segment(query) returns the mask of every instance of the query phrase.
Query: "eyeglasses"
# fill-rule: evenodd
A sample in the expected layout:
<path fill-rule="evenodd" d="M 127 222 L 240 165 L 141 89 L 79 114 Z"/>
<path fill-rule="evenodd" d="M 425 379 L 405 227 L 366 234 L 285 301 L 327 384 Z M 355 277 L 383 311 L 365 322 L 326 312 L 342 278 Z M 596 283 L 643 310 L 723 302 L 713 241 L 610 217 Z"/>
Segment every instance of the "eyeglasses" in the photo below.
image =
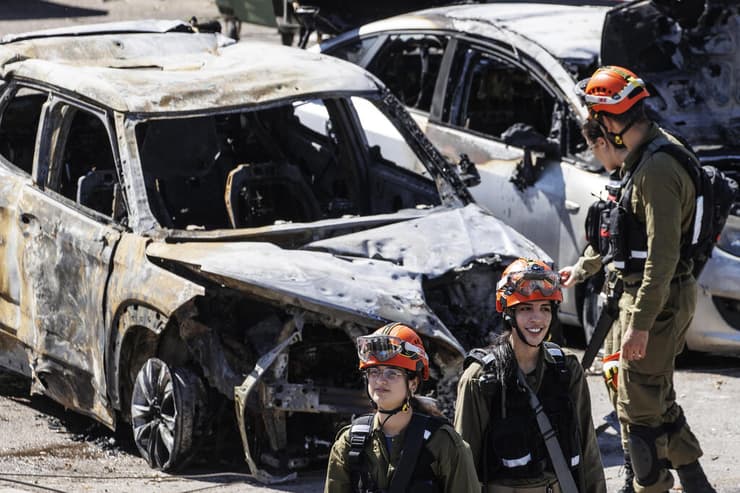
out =
<path fill-rule="evenodd" d="M 403 376 L 405 372 L 401 370 L 393 368 L 384 368 L 372 367 L 365 370 L 365 375 L 366 373 L 368 379 L 372 380 L 376 380 L 382 376 L 383 379 L 389 382 L 393 382 L 397 380 Z"/>
<path fill-rule="evenodd" d="M 385 335 L 369 335 L 358 337 L 357 341 L 358 356 L 361 361 L 366 363 L 374 361 L 387 361 L 400 354 L 410 357 L 424 356 L 424 350 L 398 337 Z"/>

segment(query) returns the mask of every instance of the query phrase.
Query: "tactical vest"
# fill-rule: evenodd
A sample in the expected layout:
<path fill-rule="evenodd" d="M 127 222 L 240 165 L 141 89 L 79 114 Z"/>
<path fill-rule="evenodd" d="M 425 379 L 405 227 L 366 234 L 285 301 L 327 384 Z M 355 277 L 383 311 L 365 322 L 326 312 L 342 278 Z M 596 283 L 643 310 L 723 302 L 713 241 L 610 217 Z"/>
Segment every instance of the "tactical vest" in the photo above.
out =
<path fill-rule="evenodd" d="M 679 146 L 672 143 L 662 135 L 647 144 L 637 164 L 622 177 L 617 186 L 613 177 L 607 187 L 608 199 L 596 201 L 589 209 L 586 220 L 586 231 L 588 243 L 601 255 L 603 264 L 610 263 L 623 274 L 642 273 L 647 259 L 647 234 L 645 226 L 632 211 L 632 178 L 643 163 L 654 153 L 665 151 L 673 156 Z M 687 258 L 682 248 L 682 258 Z M 686 155 L 691 152 L 685 149 Z M 681 241 L 685 244 L 685 237 Z"/>
<path fill-rule="evenodd" d="M 546 471 L 555 473 L 528 398 L 527 390 L 521 387 L 515 380 L 504 385 L 494 376 L 492 354 L 481 348 L 471 351 L 466 361 L 466 366 L 471 358 L 477 361 L 485 368 L 480 382 L 487 382 L 488 388 L 482 390 L 490 396 L 490 422 L 486 430 L 478 466 L 479 476 L 483 483 L 504 479 L 528 479 L 540 477 Z M 545 342 L 545 347 L 555 362 L 546 362 L 543 379 L 537 394 L 554 430 L 566 461 L 569 465 L 577 485 L 579 480 L 581 457 L 580 436 L 577 414 L 569 396 L 570 373 L 565 363 L 565 357 L 560 347 L 553 343 Z"/>
<path fill-rule="evenodd" d="M 406 447 L 413 441 L 423 441 L 423 446 L 419 447 L 418 458 L 414 462 L 416 466 L 411 473 L 411 477 L 407 487 L 401 490 L 410 493 L 440 493 L 442 489 L 430 465 L 436 460 L 425 445 L 441 425 L 448 423 L 446 419 L 413 412 L 412 420 L 421 421 L 420 426 L 412 428 L 410 423 L 404 438 L 404 452 L 413 447 Z M 365 414 L 354 419 L 350 428 L 350 446 L 349 457 L 350 473 L 353 493 L 388 493 L 394 491 L 394 484 L 400 475 L 409 473 L 401 470 L 396 464 L 395 475 L 388 490 L 379 489 L 371 476 L 368 465 L 368 458 L 364 450 L 371 436 L 374 414 Z M 421 430 L 418 434 L 413 434 L 413 429 Z"/>

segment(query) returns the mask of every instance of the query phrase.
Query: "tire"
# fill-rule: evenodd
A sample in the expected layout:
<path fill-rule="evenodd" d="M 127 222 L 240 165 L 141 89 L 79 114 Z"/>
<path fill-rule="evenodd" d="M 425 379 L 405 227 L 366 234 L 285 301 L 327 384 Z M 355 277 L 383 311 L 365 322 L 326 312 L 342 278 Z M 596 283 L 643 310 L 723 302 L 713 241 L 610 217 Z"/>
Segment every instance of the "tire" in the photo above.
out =
<path fill-rule="evenodd" d="M 171 368 L 159 358 L 149 358 L 138 372 L 133 388 L 131 400 L 131 420 L 135 443 L 141 455 L 152 468 L 169 471 L 185 465 L 195 454 L 205 413 L 205 390 L 202 380 L 193 372 L 184 368 Z"/>

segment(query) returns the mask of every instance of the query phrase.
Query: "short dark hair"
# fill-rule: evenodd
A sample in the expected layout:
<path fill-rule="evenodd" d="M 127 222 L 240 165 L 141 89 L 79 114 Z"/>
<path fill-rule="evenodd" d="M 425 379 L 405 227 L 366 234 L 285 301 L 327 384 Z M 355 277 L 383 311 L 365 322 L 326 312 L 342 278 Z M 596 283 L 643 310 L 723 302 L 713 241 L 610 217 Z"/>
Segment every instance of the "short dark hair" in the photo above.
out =
<path fill-rule="evenodd" d="M 615 114 L 607 112 L 601 112 L 610 118 L 620 125 L 626 125 L 631 122 L 639 122 L 647 120 L 644 104 L 644 99 L 637 102 L 625 112 L 620 114 Z"/>

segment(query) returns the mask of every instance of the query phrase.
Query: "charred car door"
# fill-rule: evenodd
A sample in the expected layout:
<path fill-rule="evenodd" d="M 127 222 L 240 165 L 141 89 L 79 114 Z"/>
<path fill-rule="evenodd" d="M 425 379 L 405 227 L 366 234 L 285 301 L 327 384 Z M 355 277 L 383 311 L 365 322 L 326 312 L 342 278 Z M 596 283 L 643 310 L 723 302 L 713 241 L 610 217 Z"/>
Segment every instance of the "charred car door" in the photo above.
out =
<path fill-rule="evenodd" d="M 27 319 L 24 324 L 21 306 L 24 278 L 21 266 L 23 259 L 18 247 L 23 240 L 20 225 L 24 219 L 24 212 L 18 205 L 24 187 L 34 187 L 31 177 L 35 152 L 36 135 L 43 106 L 47 99 L 47 94 L 29 87 L 20 87 L 15 84 L 6 84 L 0 97 L 0 257 L 3 267 L 0 271 L 0 345 L 3 349 L 3 357 L 0 361 L 0 365 L 27 376 L 32 375 L 24 346 L 19 339 L 25 337 L 21 329 L 30 326 Z"/>
<path fill-rule="evenodd" d="M 68 102 L 52 95 L 44 110 L 38 142 L 36 179 L 45 186 L 23 186 L 18 201 L 20 220 L 16 223 L 21 274 L 23 281 L 20 297 L 23 323 L 17 335 L 30 350 L 34 391 L 45 393 L 65 406 L 95 417 L 110 426 L 114 419 L 107 397 L 104 369 L 104 349 L 108 338 L 107 321 L 104 313 L 111 258 L 123 229 L 114 219 L 122 220 L 124 208 L 116 165 L 115 153 L 105 111 Z"/>
<path fill-rule="evenodd" d="M 578 190 L 598 190 L 602 179 L 600 174 L 579 167 L 567 156 L 582 138 L 568 105 L 553 84 L 546 82 L 547 72 L 514 48 L 486 47 L 460 40 L 449 64 L 439 119 L 428 122 L 427 135 L 449 159 L 454 159 L 464 151 L 477 166 L 482 182 L 470 189 L 476 201 L 540 246 L 554 258 L 563 259 L 562 253 L 571 252 L 574 261 L 581 251 L 583 240 L 575 232 L 581 230 L 587 206 L 593 200 Z M 593 181 L 593 187 L 582 185 L 585 181 Z"/>

